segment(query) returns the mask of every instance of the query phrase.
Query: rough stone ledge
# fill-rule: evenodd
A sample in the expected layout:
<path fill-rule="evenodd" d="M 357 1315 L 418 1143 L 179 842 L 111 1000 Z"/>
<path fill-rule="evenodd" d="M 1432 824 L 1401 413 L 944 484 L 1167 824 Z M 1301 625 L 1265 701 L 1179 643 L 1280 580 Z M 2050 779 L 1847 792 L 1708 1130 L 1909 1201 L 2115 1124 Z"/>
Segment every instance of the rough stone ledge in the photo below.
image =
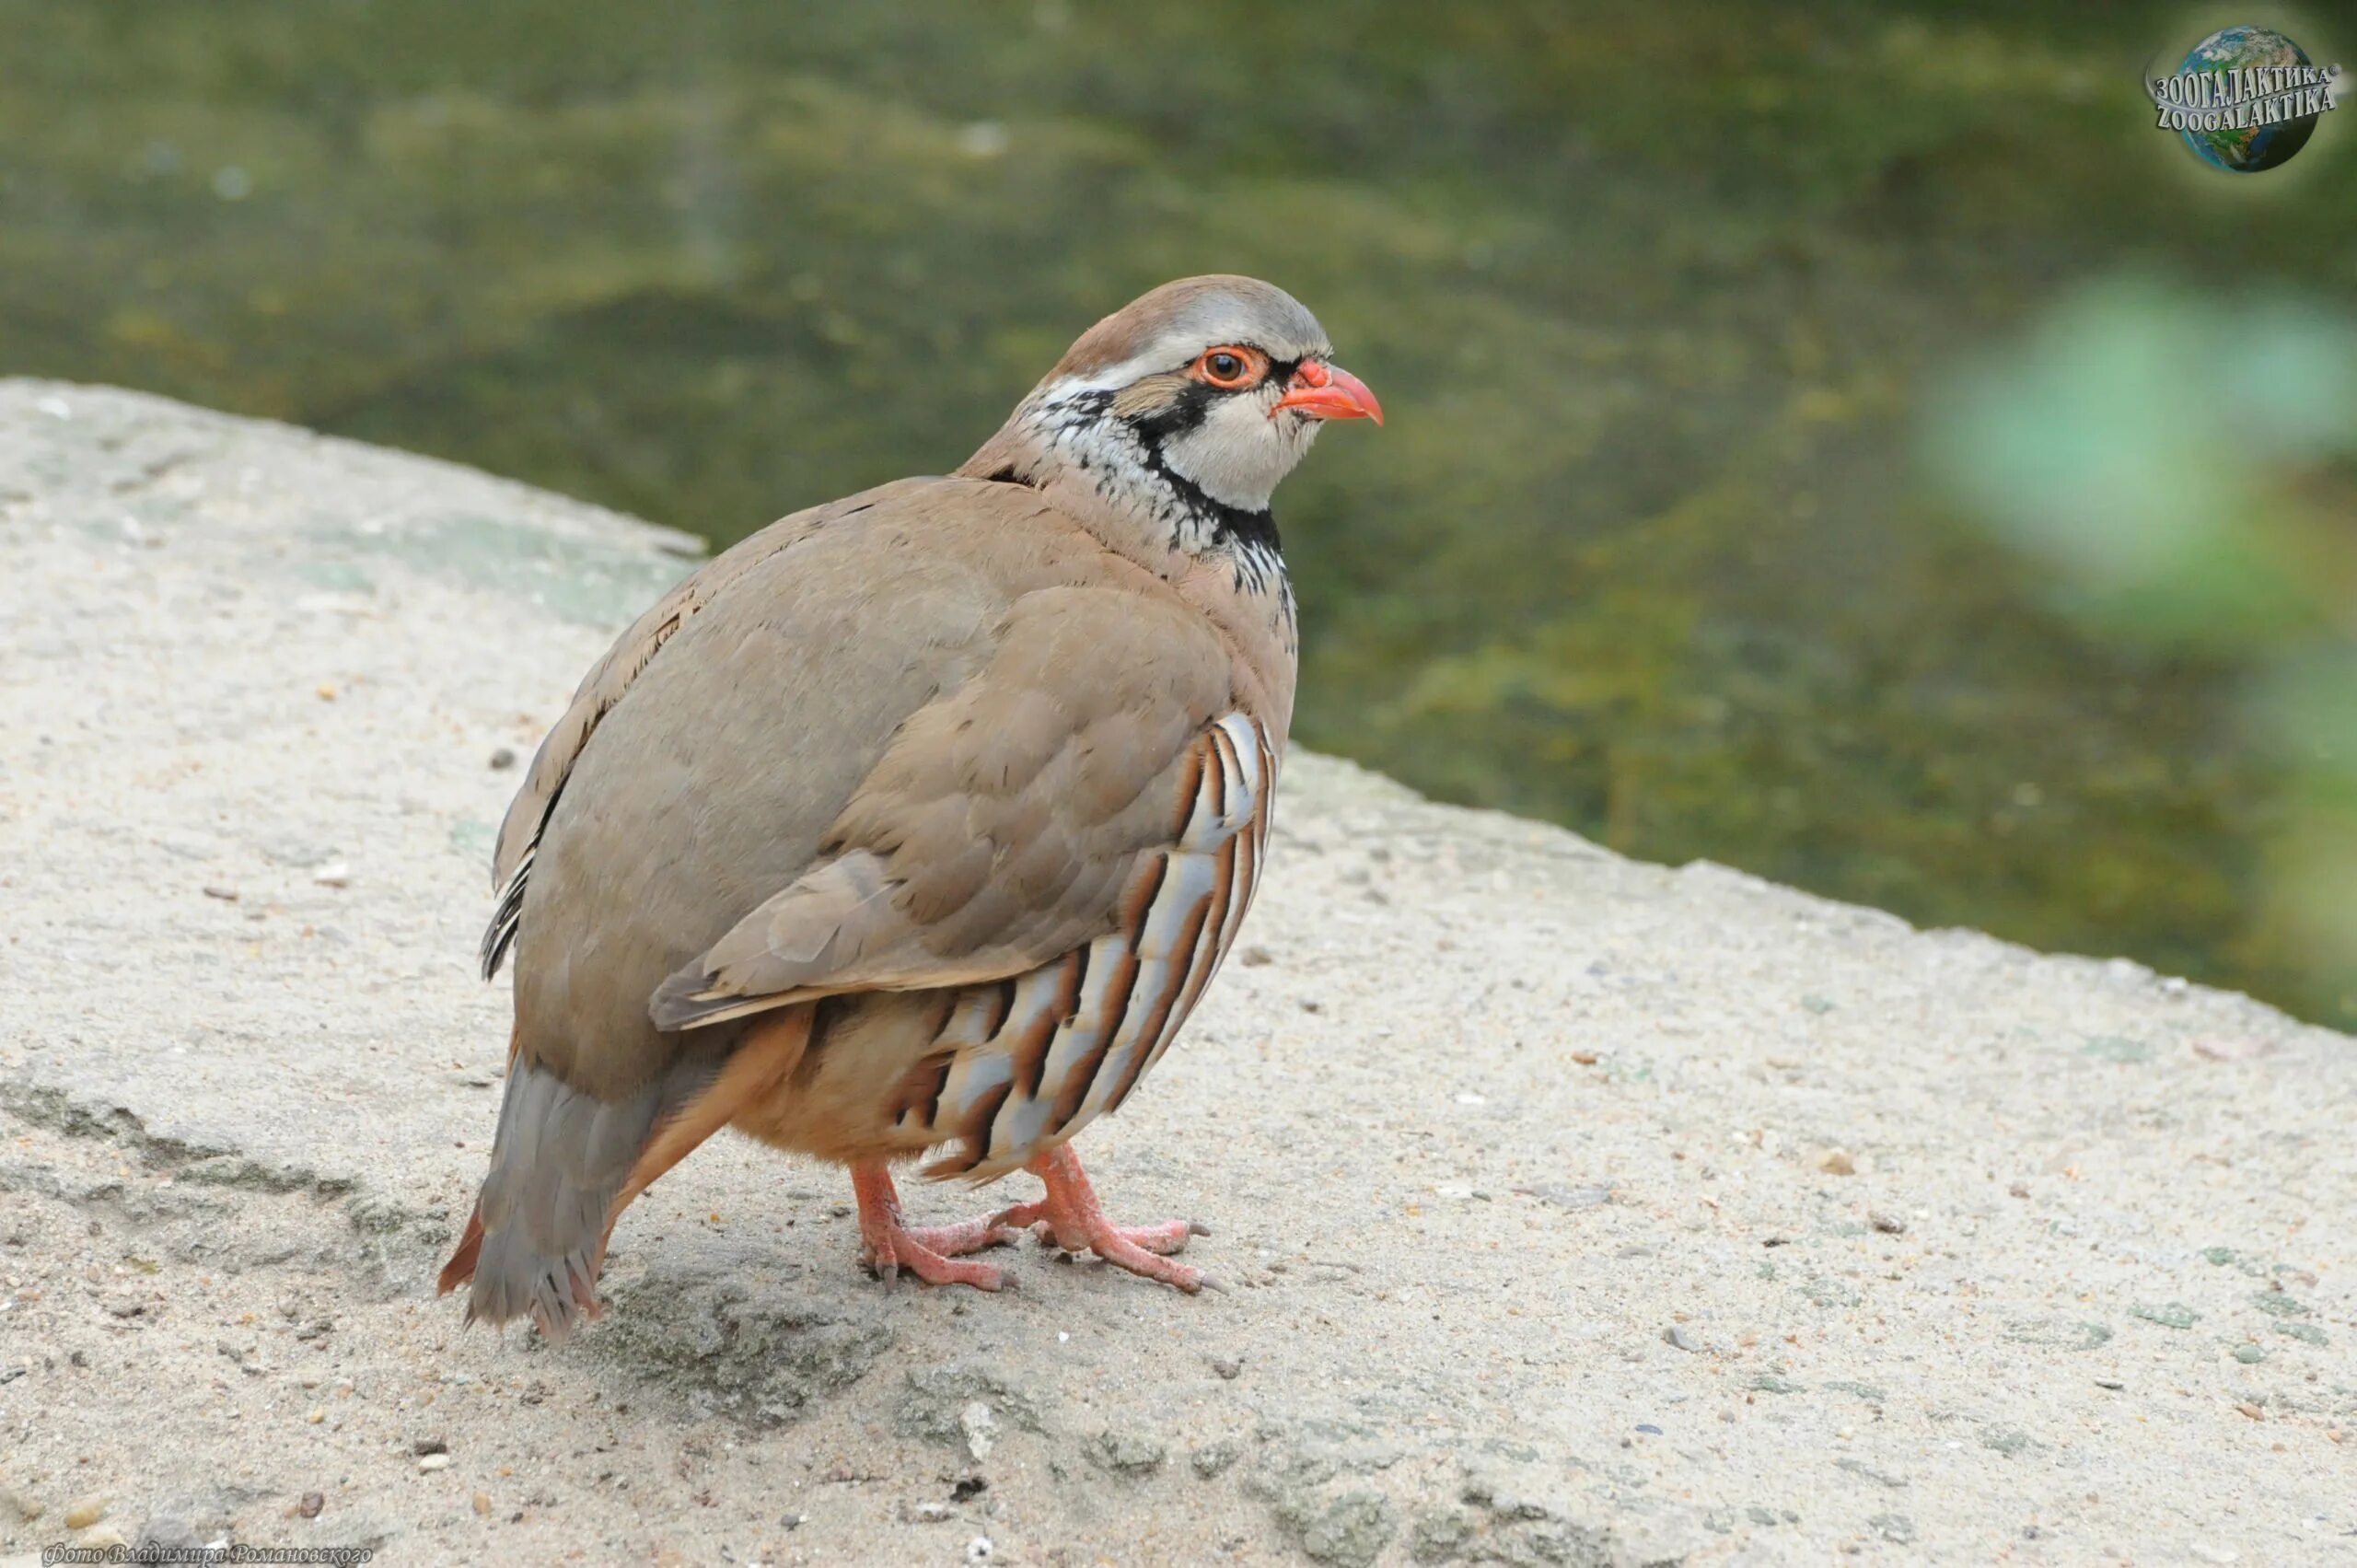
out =
<path fill-rule="evenodd" d="M 841 1178 L 731 1144 L 705 1149 L 633 1212 L 617 1240 L 608 1320 L 561 1350 L 462 1330 L 425 1282 L 479 1172 L 496 1098 L 507 1002 L 470 975 L 490 835 L 528 749 L 610 632 L 683 569 L 692 540 L 468 470 L 108 389 L 0 381 L 0 1562 L 68 1538 L 372 1546 L 383 1561 L 1510 1562 L 2340 1561 L 2357 1539 L 2357 1161 L 2347 1129 L 2357 1063 L 2351 1040 L 2126 963 L 2049 957 L 1815 899 L 1717 867 L 1632 864 L 1550 827 L 1433 806 L 1347 763 L 1295 759 L 1261 906 L 1187 1040 L 1121 1117 L 1087 1135 L 1103 1185 L 1130 1214 L 1196 1213 L 1230 1295 L 1188 1300 L 1025 1249 L 1005 1297 L 880 1288 L 859 1273 Z M 915 1197 L 943 1216 L 1005 1197 L 947 1189 Z"/>

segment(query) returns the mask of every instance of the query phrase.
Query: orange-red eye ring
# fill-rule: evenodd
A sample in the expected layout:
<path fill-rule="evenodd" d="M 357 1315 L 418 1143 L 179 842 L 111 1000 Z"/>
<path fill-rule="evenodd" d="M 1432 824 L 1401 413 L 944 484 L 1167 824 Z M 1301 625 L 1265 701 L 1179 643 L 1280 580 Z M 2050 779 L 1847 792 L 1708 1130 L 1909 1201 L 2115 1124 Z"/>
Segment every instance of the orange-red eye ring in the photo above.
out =
<path fill-rule="evenodd" d="M 1206 349 L 1192 367 L 1193 377 L 1210 386 L 1224 390 L 1238 390 L 1251 387 L 1266 376 L 1270 364 L 1265 354 L 1248 345 L 1225 344 Z"/>

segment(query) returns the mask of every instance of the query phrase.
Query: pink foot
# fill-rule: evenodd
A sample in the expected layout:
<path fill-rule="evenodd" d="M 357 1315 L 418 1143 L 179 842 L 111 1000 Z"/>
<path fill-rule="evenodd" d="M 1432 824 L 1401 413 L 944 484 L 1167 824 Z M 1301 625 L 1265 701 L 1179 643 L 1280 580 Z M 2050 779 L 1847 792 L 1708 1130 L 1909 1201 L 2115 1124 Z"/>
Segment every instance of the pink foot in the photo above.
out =
<path fill-rule="evenodd" d="M 1191 1266 L 1173 1261 L 1167 1256 L 1182 1250 L 1191 1236 L 1210 1234 L 1207 1227 L 1193 1220 L 1176 1220 L 1137 1227 L 1116 1226 L 1108 1219 L 1074 1153 L 1067 1144 L 1032 1161 L 1028 1168 L 1042 1179 L 1047 1190 L 1040 1201 L 1011 1207 L 988 1223 L 994 1227 L 1036 1227 L 1042 1240 L 1070 1252 L 1092 1251 L 1108 1262 L 1191 1294 L 1202 1288 L 1224 1289 L 1218 1281 Z"/>
<path fill-rule="evenodd" d="M 982 1263 L 958 1260 L 960 1255 L 1015 1241 L 1017 1234 L 993 1219 L 970 1221 L 949 1226 L 912 1228 L 903 1225 L 898 1194 L 887 1167 L 879 1162 L 852 1167 L 865 1262 L 888 1285 L 903 1268 L 930 1284 L 961 1283 L 993 1292 L 1008 1283 L 997 1268 Z"/>

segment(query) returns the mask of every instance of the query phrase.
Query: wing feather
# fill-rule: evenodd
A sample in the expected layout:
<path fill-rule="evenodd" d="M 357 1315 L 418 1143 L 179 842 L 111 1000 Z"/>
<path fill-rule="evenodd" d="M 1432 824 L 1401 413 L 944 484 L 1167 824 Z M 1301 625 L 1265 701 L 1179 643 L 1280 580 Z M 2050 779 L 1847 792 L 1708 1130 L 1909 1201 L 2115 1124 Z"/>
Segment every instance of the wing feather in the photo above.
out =
<path fill-rule="evenodd" d="M 1263 799 L 1258 769 L 1243 765 L 1230 726 L 1238 722 L 1233 655 L 1217 635 L 1178 606 L 1110 588 L 1062 586 L 1017 600 L 993 657 L 971 679 L 911 715 L 826 835 L 819 859 L 657 989 L 648 1009 L 657 1029 L 691 1029 L 827 994 L 863 990 L 911 990 L 970 984 L 1029 972 L 1117 928 L 1124 898 L 1146 863 L 1180 848 L 1207 849 L 1250 827 Z"/>
<path fill-rule="evenodd" d="M 729 587 L 768 560 L 827 524 L 872 508 L 900 486 L 888 486 L 784 519 L 695 570 L 633 622 L 582 679 L 566 711 L 542 741 L 505 815 L 495 843 L 492 869 L 496 905 L 479 948 L 482 978 L 493 979 L 520 928 L 526 890 L 546 825 L 590 736 L 674 634 Z"/>

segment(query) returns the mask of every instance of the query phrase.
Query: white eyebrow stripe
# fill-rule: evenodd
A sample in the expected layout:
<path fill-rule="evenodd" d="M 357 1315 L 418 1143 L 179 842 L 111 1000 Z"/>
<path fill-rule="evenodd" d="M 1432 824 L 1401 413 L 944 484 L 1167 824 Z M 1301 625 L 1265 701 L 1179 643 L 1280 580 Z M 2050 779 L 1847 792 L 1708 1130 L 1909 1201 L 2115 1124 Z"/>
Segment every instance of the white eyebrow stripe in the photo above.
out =
<path fill-rule="evenodd" d="M 1171 334 L 1159 339 L 1145 351 L 1089 376 L 1062 377 L 1044 390 L 1051 401 L 1078 392 L 1118 390 L 1150 374 L 1180 372 L 1192 363 L 1198 352 L 1191 339 Z"/>
<path fill-rule="evenodd" d="M 1258 348 L 1276 363 L 1326 357 L 1331 351 L 1318 345 L 1295 349 L 1272 347 L 1261 342 L 1254 330 L 1239 322 L 1233 332 L 1190 330 L 1164 333 L 1144 350 L 1123 361 L 1088 375 L 1061 377 L 1041 389 L 1041 398 L 1052 401 L 1081 392 L 1118 390 L 1148 375 L 1176 373 L 1188 367 L 1206 347 L 1232 343 Z"/>

